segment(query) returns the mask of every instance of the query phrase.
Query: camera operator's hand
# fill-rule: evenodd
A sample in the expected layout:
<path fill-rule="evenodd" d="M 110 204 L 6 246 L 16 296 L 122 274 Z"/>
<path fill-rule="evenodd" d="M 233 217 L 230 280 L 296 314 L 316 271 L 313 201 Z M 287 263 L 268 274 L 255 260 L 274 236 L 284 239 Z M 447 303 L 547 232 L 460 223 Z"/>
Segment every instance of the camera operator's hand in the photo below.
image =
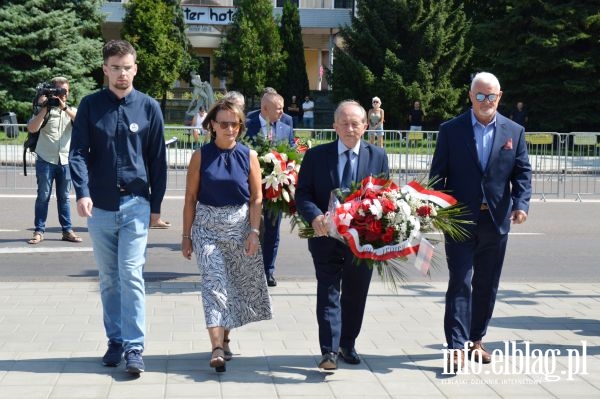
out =
<path fill-rule="evenodd" d="M 44 95 L 42 95 L 38 97 L 38 105 L 41 106 L 46 106 L 48 103 L 48 98 Z"/>
<path fill-rule="evenodd" d="M 54 97 L 58 100 L 58 108 L 62 110 L 65 110 L 66 106 L 65 100 L 64 102 L 62 97 L 61 99 L 62 96 L 56 96 L 58 97 Z"/>

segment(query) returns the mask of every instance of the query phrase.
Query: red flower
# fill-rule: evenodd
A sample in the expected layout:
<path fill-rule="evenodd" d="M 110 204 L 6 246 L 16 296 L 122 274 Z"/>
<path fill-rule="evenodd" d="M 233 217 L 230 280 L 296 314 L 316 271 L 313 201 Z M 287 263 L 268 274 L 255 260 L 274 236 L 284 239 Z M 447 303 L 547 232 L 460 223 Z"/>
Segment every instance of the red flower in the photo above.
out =
<path fill-rule="evenodd" d="M 394 202 L 391 200 L 387 198 L 380 198 L 380 202 L 382 206 L 383 212 L 385 214 L 396 211 L 396 206 Z"/>
<path fill-rule="evenodd" d="M 417 215 L 420 217 L 425 217 L 430 216 L 431 212 L 431 208 L 429 206 L 425 205 L 426 206 L 422 206 L 417 209 Z"/>
<path fill-rule="evenodd" d="M 281 192 L 280 187 L 274 187 L 272 186 L 268 188 L 265 188 L 263 185 L 264 193 L 265 197 L 270 200 L 278 198 Z"/>
<path fill-rule="evenodd" d="M 365 200 L 363 200 L 360 205 L 360 208 L 365 214 L 370 215 L 369 210 L 371 205 L 371 201 Z"/>
<path fill-rule="evenodd" d="M 382 232 L 382 226 L 381 221 L 377 220 L 372 220 L 368 222 L 367 222 L 366 226 L 365 239 L 369 242 L 373 242 L 378 241 L 380 237 Z"/>
<path fill-rule="evenodd" d="M 395 231 L 394 231 L 393 227 L 390 226 L 386 228 L 385 232 L 382 236 L 381 238 L 382 240 L 385 244 L 389 244 L 393 242 L 394 240 L 394 235 Z"/>

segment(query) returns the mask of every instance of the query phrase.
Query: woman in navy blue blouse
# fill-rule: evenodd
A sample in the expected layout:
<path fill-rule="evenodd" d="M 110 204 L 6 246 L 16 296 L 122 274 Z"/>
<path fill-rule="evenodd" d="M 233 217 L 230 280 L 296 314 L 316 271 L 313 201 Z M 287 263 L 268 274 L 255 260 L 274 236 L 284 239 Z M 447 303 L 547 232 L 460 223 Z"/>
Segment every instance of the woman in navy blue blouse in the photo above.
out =
<path fill-rule="evenodd" d="M 210 365 L 220 372 L 225 371 L 225 361 L 230 360 L 233 355 L 229 346 L 229 333 L 231 329 L 248 323 L 272 318 L 271 302 L 268 294 L 258 234 L 262 209 L 261 173 L 257 153 L 238 141 L 245 129 L 243 112 L 234 104 L 222 99 L 207 113 L 203 126 L 210 133 L 211 141 L 194 152 L 188 167 L 183 215 L 182 255 L 189 260 L 195 252 L 201 277 L 201 291 L 206 323 L 212 346 Z"/>

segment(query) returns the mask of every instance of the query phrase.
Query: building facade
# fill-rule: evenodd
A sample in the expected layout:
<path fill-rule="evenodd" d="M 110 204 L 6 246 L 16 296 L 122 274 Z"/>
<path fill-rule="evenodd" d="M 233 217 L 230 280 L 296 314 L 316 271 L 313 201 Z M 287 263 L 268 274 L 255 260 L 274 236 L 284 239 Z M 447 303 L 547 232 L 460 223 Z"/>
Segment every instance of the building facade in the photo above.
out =
<path fill-rule="evenodd" d="M 325 90 L 329 88 L 323 72 L 323 68 L 330 68 L 333 64 L 333 48 L 337 40 L 337 36 L 340 26 L 351 25 L 351 16 L 354 12 L 356 0 L 290 0 L 299 7 L 300 22 L 304 47 L 306 67 L 310 90 Z M 182 0 L 182 6 L 187 27 L 186 32 L 195 52 L 204 59 L 204 69 L 200 73 L 202 80 L 209 80 L 214 88 L 225 88 L 225 83 L 212 73 L 214 65 L 214 51 L 219 48 L 224 30 L 232 21 L 233 16 L 237 10 L 233 5 L 233 0 Z M 107 15 L 102 29 L 104 38 L 107 40 L 119 38 L 124 14 L 123 2 L 127 4 L 128 0 L 105 1 L 101 11 Z M 272 0 L 274 8 L 274 16 L 281 16 L 284 0 Z"/>

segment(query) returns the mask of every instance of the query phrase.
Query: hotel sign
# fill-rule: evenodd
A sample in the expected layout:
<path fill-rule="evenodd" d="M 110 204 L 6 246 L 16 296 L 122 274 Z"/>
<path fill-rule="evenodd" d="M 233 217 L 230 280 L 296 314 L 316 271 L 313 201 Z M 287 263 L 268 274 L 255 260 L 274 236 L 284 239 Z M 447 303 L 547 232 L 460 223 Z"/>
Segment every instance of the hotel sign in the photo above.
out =
<path fill-rule="evenodd" d="M 185 24 L 223 25 L 227 25 L 232 23 L 233 16 L 237 11 L 237 7 L 204 7 L 186 6 L 183 10 Z"/>

